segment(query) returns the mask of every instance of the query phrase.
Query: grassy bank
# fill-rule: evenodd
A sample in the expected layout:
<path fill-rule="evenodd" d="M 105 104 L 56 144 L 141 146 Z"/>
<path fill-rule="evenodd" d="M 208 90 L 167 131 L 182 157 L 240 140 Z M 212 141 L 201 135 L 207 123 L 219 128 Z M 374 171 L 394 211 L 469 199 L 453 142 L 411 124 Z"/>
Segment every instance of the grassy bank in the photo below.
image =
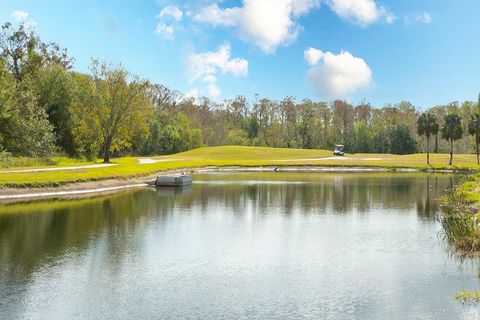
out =
<path fill-rule="evenodd" d="M 480 256 L 480 175 L 471 175 L 467 177 L 463 177 L 462 181 L 457 182 L 447 193 L 442 199 L 442 212 L 440 216 L 440 221 L 442 225 L 444 232 L 446 238 L 456 253 L 466 256 Z"/>
<path fill-rule="evenodd" d="M 461 170 L 480 170 L 479 166 L 475 164 L 475 155 L 455 155 L 455 166 L 448 166 L 448 154 L 431 154 L 431 165 L 425 165 L 425 154 L 406 155 L 402 156 L 385 154 L 363 154 L 347 155 L 343 157 L 333 157 L 331 151 L 321 150 L 284 149 L 257 147 L 240 147 L 226 146 L 224 147 L 211 147 L 197 149 L 173 155 L 151 158 L 160 161 L 155 163 L 140 164 L 137 158 L 129 157 L 112 160 L 115 166 L 96 168 L 81 168 L 74 170 L 63 170 L 43 172 L 28 172 L 0 173 L 0 188 L 45 187 L 58 186 L 69 183 L 101 180 L 115 178 L 127 179 L 145 176 L 167 170 L 213 166 L 223 167 L 228 166 L 323 166 L 350 167 L 373 167 L 394 169 L 399 168 L 412 168 L 422 170 L 436 169 Z M 63 161 L 60 166 L 79 165 L 80 163 L 73 161 Z M 82 162 L 80 164 L 89 164 Z"/>

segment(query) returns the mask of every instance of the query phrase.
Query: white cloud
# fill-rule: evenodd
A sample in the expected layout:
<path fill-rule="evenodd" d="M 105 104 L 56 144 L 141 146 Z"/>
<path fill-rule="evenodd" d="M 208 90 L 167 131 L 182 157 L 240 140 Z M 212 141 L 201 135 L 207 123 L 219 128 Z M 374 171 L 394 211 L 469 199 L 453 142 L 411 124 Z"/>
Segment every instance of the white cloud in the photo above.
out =
<path fill-rule="evenodd" d="M 174 39 L 174 29 L 172 25 L 167 25 L 161 22 L 157 24 L 157 26 L 155 30 L 155 34 L 165 39 Z"/>
<path fill-rule="evenodd" d="M 21 10 L 16 10 L 11 13 L 11 18 L 15 20 L 16 21 L 24 21 L 28 18 L 29 14 L 28 12 Z"/>
<path fill-rule="evenodd" d="M 396 20 L 396 16 L 383 6 L 378 6 L 374 0 L 326 0 L 326 2 L 333 11 L 340 17 L 346 20 L 351 21 L 363 27 L 376 22 L 383 20 L 390 24 Z"/>
<path fill-rule="evenodd" d="M 301 27 L 296 20 L 300 15 L 308 13 L 311 10 L 319 6 L 321 0 L 243 0 L 243 6 L 223 9 L 219 7 L 216 3 L 201 9 L 194 17 L 194 21 L 202 23 L 207 23 L 213 26 L 234 27 L 236 30 L 240 39 L 244 41 L 253 43 L 262 49 L 265 53 L 272 53 L 279 45 L 287 45 L 296 39 Z"/>
<path fill-rule="evenodd" d="M 185 93 L 185 97 L 190 98 L 194 98 L 196 101 L 198 98 L 200 93 L 198 89 L 197 88 L 193 88 L 191 89 Z"/>
<path fill-rule="evenodd" d="M 323 51 L 322 51 L 312 47 L 306 50 L 305 49 L 304 56 L 306 61 L 311 65 L 316 65 L 324 55 Z"/>
<path fill-rule="evenodd" d="M 417 13 L 409 14 L 404 16 L 404 24 L 407 26 L 417 23 L 428 24 L 432 23 L 433 21 L 431 14 L 427 13 L 428 12 L 424 12 L 422 13 Z"/>
<path fill-rule="evenodd" d="M 313 86 L 316 93 L 319 97 L 326 98 L 342 98 L 361 89 L 368 88 L 372 82 L 372 72 L 370 68 L 364 60 L 354 56 L 348 52 L 344 51 L 337 55 L 330 52 L 324 52 L 318 49 L 310 48 L 304 52 L 305 58 L 309 64 L 314 65 L 307 71 L 307 82 Z"/>
<path fill-rule="evenodd" d="M 225 43 L 219 47 L 217 51 L 201 53 L 196 53 L 194 52 L 188 55 L 185 62 L 186 64 L 186 74 L 191 84 L 199 80 L 206 85 L 208 94 L 212 97 L 218 97 L 221 93 L 221 92 L 217 84 L 217 76 L 220 75 L 231 74 L 234 76 L 248 76 L 248 61 L 241 58 L 231 58 L 231 48 L 229 44 Z"/>
<path fill-rule="evenodd" d="M 212 84 L 208 84 L 207 89 L 208 95 L 213 98 L 216 98 L 220 96 L 221 95 L 221 91 L 219 87 L 214 83 L 210 83 Z"/>
<path fill-rule="evenodd" d="M 177 21 L 178 21 L 182 20 L 183 14 L 183 12 L 176 6 L 169 5 L 162 9 L 157 17 L 160 18 L 171 18 Z"/>

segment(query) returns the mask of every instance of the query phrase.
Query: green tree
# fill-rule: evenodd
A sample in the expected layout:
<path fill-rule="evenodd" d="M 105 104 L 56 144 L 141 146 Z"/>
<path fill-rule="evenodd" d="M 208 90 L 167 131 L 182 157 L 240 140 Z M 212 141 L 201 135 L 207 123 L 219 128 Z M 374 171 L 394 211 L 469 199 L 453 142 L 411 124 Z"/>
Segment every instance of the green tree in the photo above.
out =
<path fill-rule="evenodd" d="M 389 143 L 389 147 L 390 153 L 403 155 L 406 154 L 411 154 L 416 152 L 416 143 L 412 136 L 411 137 L 411 132 L 408 126 L 402 123 L 400 123 L 393 126 L 389 131 L 388 135 Z"/>
<path fill-rule="evenodd" d="M 479 149 L 480 139 L 480 115 L 479 113 L 475 113 L 473 114 L 472 114 L 468 123 L 468 131 L 470 135 L 474 136 L 476 149 L 477 160 L 477 164 L 480 164 L 480 153 Z"/>
<path fill-rule="evenodd" d="M 73 61 L 68 55 L 66 49 L 62 49 L 57 43 L 43 43 L 28 24 L 22 23 L 16 26 L 8 22 L 2 25 L 0 32 L 0 55 L 5 59 L 8 68 L 18 84 L 29 74 L 34 74 L 36 70 L 43 66 L 55 64 L 61 66 L 65 69 L 71 69 Z"/>
<path fill-rule="evenodd" d="M 57 64 L 53 64 L 41 68 L 28 80 L 29 86 L 36 96 L 38 106 L 44 109 L 48 116 L 49 121 L 54 127 L 54 131 L 56 138 L 56 145 L 71 156 L 77 155 L 73 137 L 72 128 L 72 124 L 71 105 L 75 91 L 73 78 L 71 73 L 66 70 L 61 66 Z"/>
<path fill-rule="evenodd" d="M 461 139 L 463 135 L 463 131 L 461 123 L 461 119 L 460 116 L 454 113 L 448 113 L 444 118 L 444 124 L 442 125 L 441 132 L 442 138 L 450 143 L 450 156 L 449 165 L 452 165 L 453 161 L 454 143 L 457 140 Z"/>
<path fill-rule="evenodd" d="M 122 66 L 114 66 L 94 60 L 91 65 L 92 79 L 81 77 L 79 80 L 80 88 L 77 98 L 72 107 L 75 115 L 75 125 L 74 132 L 77 142 L 81 144 L 87 143 L 90 150 L 99 144 L 105 163 L 109 163 L 112 151 L 130 147 L 134 136 L 145 135 L 149 132 L 147 120 L 151 113 L 151 103 L 147 97 L 148 82 L 136 76 L 131 76 Z"/>
<path fill-rule="evenodd" d="M 12 74 L 8 72 L 7 66 L 3 58 L 0 58 L 0 143 L 7 151 L 16 155 L 33 156 L 47 156 L 54 152 L 54 139 L 53 128 L 49 122 L 43 109 L 36 107 L 36 98 L 29 91 L 19 90 L 15 84 L 15 80 Z"/>
<path fill-rule="evenodd" d="M 9 115 L 9 118 L 4 129 L 4 143 L 6 150 L 16 155 L 35 157 L 45 157 L 50 155 L 55 152 L 55 137 L 53 131 L 53 127 L 50 123 L 44 110 L 35 106 L 35 97 L 31 95 L 28 91 L 21 91 L 16 93 L 15 97 L 12 101 L 12 108 Z"/>
<path fill-rule="evenodd" d="M 249 140 L 246 132 L 242 129 L 234 129 L 229 132 L 227 137 L 226 142 L 229 145 L 237 145 L 244 146 L 249 145 Z"/>
<path fill-rule="evenodd" d="M 373 144 L 371 130 L 365 120 L 361 120 L 354 125 L 353 133 L 354 135 L 354 152 L 371 153 Z"/>
<path fill-rule="evenodd" d="M 429 155 L 430 151 L 430 136 L 438 134 L 439 126 L 437 122 L 435 117 L 430 112 L 426 112 L 421 114 L 417 121 L 417 131 L 420 136 L 426 136 L 426 146 L 427 160 L 427 164 L 430 164 L 430 159 Z"/>

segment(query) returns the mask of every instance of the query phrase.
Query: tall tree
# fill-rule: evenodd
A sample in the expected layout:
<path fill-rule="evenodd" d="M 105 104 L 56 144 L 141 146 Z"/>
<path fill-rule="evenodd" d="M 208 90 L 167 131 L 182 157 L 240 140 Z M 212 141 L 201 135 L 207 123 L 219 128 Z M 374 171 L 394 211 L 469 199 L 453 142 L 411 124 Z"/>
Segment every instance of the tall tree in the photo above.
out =
<path fill-rule="evenodd" d="M 23 23 L 17 26 L 12 25 L 8 22 L 2 25 L 0 33 L 0 55 L 5 59 L 8 68 L 18 84 L 24 79 L 26 75 L 35 73 L 40 67 L 53 64 L 62 66 L 65 69 L 71 69 L 74 60 L 68 56 L 66 49 L 62 49 L 57 43 L 45 43 L 41 41 L 35 33 L 33 28 L 27 24 Z"/>
<path fill-rule="evenodd" d="M 35 95 L 38 107 L 44 109 L 48 116 L 48 119 L 53 126 L 56 138 L 56 145 L 69 155 L 73 157 L 76 153 L 72 132 L 72 125 L 71 104 L 75 90 L 72 73 L 66 70 L 61 65 L 53 64 L 39 69 L 34 76 L 28 78 L 27 82 L 30 89 Z"/>
<path fill-rule="evenodd" d="M 480 153 L 479 149 L 480 139 L 480 113 L 475 113 L 473 114 L 472 114 L 470 119 L 468 123 L 468 131 L 470 135 L 474 136 L 476 149 L 477 160 L 477 164 L 480 164 Z"/>
<path fill-rule="evenodd" d="M 77 141 L 87 141 L 93 139 L 99 143 L 105 164 L 110 163 L 111 151 L 130 146 L 134 136 L 142 135 L 148 132 L 148 125 L 147 120 L 151 113 L 151 103 L 147 94 L 148 82 L 136 76 L 131 76 L 122 66 L 114 66 L 94 60 L 91 67 L 92 76 L 91 80 L 84 78 L 81 84 L 82 93 L 78 95 L 78 99 L 74 104 L 76 120 L 76 129 Z"/>
<path fill-rule="evenodd" d="M 411 130 L 407 125 L 402 123 L 398 123 L 391 127 L 388 133 L 389 151 L 393 154 L 397 154 L 402 155 L 407 154 L 411 154 L 416 152 L 416 143 L 411 134 Z"/>
<path fill-rule="evenodd" d="M 435 117 L 430 112 L 426 112 L 421 114 L 417 121 L 417 131 L 420 136 L 425 136 L 426 138 L 427 164 L 430 164 L 430 159 L 429 155 L 430 151 L 430 136 L 438 134 L 439 126 L 437 122 Z"/>
<path fill-rule="evenodd" d="M 463 129 L 461 123 L 461 119 L 459 115 L 454 113 L 448 113 L 444 118 L 444 123 L 441 129 L 442 138 L 450 142 L 450 156 L 449 165 L 452 165 L 453 161 L 454 143 L 457 140 L 461 139 L 463 135 Z"/>

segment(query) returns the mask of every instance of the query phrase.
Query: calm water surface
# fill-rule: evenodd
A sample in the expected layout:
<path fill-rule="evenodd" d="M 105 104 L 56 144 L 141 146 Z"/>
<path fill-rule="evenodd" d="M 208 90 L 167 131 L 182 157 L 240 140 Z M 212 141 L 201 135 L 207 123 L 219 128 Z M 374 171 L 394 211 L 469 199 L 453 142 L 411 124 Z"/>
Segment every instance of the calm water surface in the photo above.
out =
<path fill-rule="evenodd" d="M 398 174 L 243 174 L 196 175 L 193 187 L 185 189 L 143 189 L 87 200 L 41 202 L 17 205 L 0 205 L 0 319 L 468 319 L 475 318 L 475 311 L 453 301 L 452 296 L 460 289 L 479 289 L 479 264 L 475 261 L 462 261 L 450 255 L 439 234 L 440 228 L 435 216 L 439 209 L 436 199 L 442 190 L 451 183 L 449 176 Z"/>

